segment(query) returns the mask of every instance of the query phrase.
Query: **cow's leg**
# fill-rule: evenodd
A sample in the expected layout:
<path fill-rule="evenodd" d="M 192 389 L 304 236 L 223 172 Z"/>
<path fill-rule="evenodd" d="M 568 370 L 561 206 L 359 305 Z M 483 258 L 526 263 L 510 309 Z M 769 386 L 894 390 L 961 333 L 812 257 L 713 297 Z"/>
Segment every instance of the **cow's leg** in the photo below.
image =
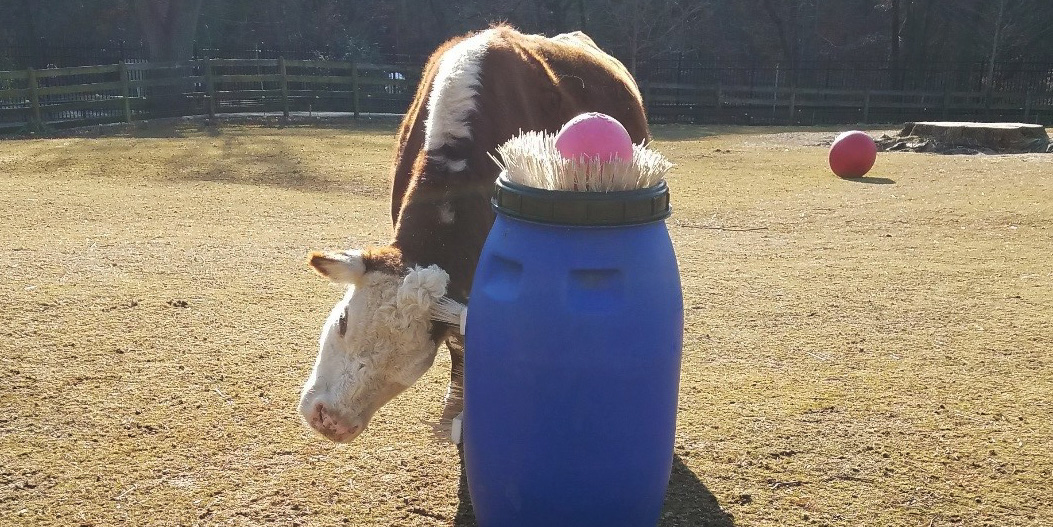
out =
<path fill-rule="evenodd" d="M 434 435 L 444 440 L 452 440 L 456 443 L 460 443 L 457 439 L 458 433 L 453 429 L 458 426 L 459 417 L 463 410 L 463 388 L 464 340 L 463 336 L 449 336 L 445 342 L 451 356 L 451 376 L 444 402 L 443 410 L 440 418 L 437 423 L 433 425 Z"/>
<path fill-rule="evenodd" d="M 462 413 L 463 408 L 464 364 L 464 337 L 459 335 L 449 337 L 446 341 L 446 345 L 451 355 L 451 377 L 446 396 L 442 419 L 445 423 Z"/>

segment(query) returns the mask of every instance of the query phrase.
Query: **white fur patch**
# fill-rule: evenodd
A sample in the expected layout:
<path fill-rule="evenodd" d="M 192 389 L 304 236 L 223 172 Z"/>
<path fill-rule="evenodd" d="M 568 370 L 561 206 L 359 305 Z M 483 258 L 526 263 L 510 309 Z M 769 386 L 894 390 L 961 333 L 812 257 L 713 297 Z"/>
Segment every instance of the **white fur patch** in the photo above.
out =
<path fill-rule="evenodd" d="M 439 213 L 439 217 L 440 223 L 445 224 L 450 224 L 454 223 L 455 219 L 455 215 L 454 211 L 450 202 L 443 202 L 438 209 Z"/>
<path fill-rule="evenodd" d="M 452 172 L 459 172 L 465 170 L 467 167 L 467 160 L 463 159 L 451 159 L 442 155 L 434 154 L 428 157 L 435 163 L 438 163 L 446 165 L 447 169 Z"/>
<path fill-rule="evenodd" d="M 336 304 L 324 326 L 319 341 L 319 353 L 312 373 L 301 394 L 300 411 L 307 419 L 316 404 L 323 404 L 332 418 L 345 427 L 364 427 L 377 409 L 414 382 L 431 366 L 437 347 L 430 334 L 430 311 L 435 302 L 445 294 L 449 278 L 448 274 L 436 265 L 425 268 L 415 267 L 404 278 L 381 272 L 366 273 L 355 287 L 350 287 L 342 300 Z M 341 317 L 346 319 L 346 330 L 342 335 L 338 328 Z"/>
<path fill-rule="evenodd" d="M 361 279 L 365 272 L 365 266 L 360 251 L 345 251 L 338 253 L 326 253 L 323 258 L 313 260 L 317 265 L 318 270 L 333 282 L 345 284 L 355 284 Z"/>
<path fill-rule="evenodd" d="M 475 98 L 478 90 L 483 61 L 493 30 L 487 30 L 459 42 L 443 54 L 432 86 L 428 104 L 428 118 L 425 124 L 425 136 L 424 147 L 427 152 L 436 149 L 457 139 L 470 139 L 471 135 L 467 120 L 476 107 Z"/>
<path fill-rule="evenodd" d="M 592 39 L 582 32 L 580 31 L 574 31 L 574 32 L 558 34 L 550 38 L 551 41 L 562 43 L 599 50 Z"/>
<path fill-rule="evenodd" d="M 447 159 L 446 162 L 448 169 L 453 172 L 459 172 L 465 170 L 467 167 L 467 160 L 462 159 L 456 160 Z"/>

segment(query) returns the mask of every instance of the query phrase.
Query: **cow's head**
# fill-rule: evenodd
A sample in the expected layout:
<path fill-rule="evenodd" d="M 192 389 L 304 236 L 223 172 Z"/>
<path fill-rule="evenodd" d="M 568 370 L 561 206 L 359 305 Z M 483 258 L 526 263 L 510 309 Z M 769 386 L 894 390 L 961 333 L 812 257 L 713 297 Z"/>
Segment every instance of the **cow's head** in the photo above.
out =
<path fill-rule="evenodd" d="M 308 264 L 329 280 L 349 286 L 343 299 L 336 304 L 323 326 L 319 342 L 319 353 L 313 370 L 302 391 L 299 410 L 307 423 L 316 431 L 335 442 L 350 442 L 362 432 L 378 409 L 415 382 L 432 364 L 439 344 L 446 334 L 446 329 L 431 323 L 429 312 L 434 302 L 445 294 L 449 278 L 446 272 L 434 265 L 425 268 L 404 266 L 400 253 L 392 247 L 362 252 L 312 253 Z"/>

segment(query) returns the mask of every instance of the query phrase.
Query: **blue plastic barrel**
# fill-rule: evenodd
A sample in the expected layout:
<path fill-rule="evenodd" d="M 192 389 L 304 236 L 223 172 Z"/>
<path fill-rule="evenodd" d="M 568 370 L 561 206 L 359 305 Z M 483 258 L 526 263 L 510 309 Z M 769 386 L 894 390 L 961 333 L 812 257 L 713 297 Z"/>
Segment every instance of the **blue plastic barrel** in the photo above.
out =
<path fill-rule="evenodd" d="M 664 221 L 669 214 L 668 190 L 664 183 L 649 189 L 607 193 L 547 191 L 519 186 L 499 178 L 494 202 L 498 215 L 482 251 L 468 308 L 465 364 L 464 457 L 470 494 L 478 524 L 483 527 L 548 526 L 655 526 L 659 519 L 672 465 L 683 328 L 682 294 L 676 260 Z"/>

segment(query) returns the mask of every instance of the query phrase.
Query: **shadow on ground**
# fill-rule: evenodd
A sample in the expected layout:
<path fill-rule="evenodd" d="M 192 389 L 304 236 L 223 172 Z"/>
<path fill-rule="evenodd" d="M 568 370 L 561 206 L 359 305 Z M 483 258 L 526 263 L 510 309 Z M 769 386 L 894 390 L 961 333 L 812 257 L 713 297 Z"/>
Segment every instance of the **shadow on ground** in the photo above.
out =
<path fill-rule="evenodd" d="M 691 141 L 727 133 L 729 127 L 668 124 L 655 124 L 651 126 L 651 132 L 653 140 L 670 142 L 685 141 Z"/>
<path fill-rule="evenodd" d="M 283 118 L 279 112 L 261 114 L 222 114 L 213 118 L 203 115 L 150 119 L 131 122 L 84 126 L 50 131 L 47 137 L 73 137 L 96 138 L 112 137 L 135 138 L 183 138 L 209 136 L 214 137 L 223 135 L 225 127 L 233 126 L 264 129 L 351 130 L 395 134 L 400 121 L 399 116 L 363 116 L 356 118 L 350 115 L 327 116 L 298 113 L 288 118 Z"/>
<path fill-rule="evenodd" d="M 685 141 L 693 141 L 714 136 L 731 135 L 752 136 L 793 133 L 801 133 L 820 134 L 825 138 L 820 140 L 820 145 L 808 144 L 808 146 L 828 146 L 842 128 L 833 125 L 825 126 L 771 126 L 716 124 L 708 125 L 672 124 L 652 124 L 651 129 L 652 137 L 658 141 L 672 142 Z"/>
<path fill-rule="evenodd" d="M 691 469 L 687 467 L 679 455 L 675 455 L 659 527 L 734 527 L 733 518 L 723 510 L 716 499 Z M 453 523 L 454 527 L 473 527 L 477 525 L 469 494 L 462 448 L 459 452 L 461 465 L 461 473 L 458 493 L 459 506 Z"/>
<path fill-rule="evenodd" d="M 380 199 L 387 197 L 388 189 L 372 180 L 367 175 L 349 174 L 339 179 L 314 169 L 310 158 L 290 148 L 281 138 L 267 135 L 254 136 L 248 139 L 236 135 L 220 134 L 214 144 L 221 155 L 203 157 L 189 148 L 169 159 L 167 165 L 172 168 L 164 173 L 165 178 L 185 181 L 233 184 L 322 193 L 343 192 Z"/>
<path fill-rule="evenodd" d="M 863 177 L 855 178 L 844 178 L 845 180 L 858 183 L 879 185 L 896 184 L 895 180 L 887 178 L 879 177 L 867 177 Z"/>
<path fill-rule="evenodd" d="M 51 131 L 47 137 L 78 138 L 88 138 L 93 139 L 119 137 L 117 138 L 180 138 L 208 136 L 215 137 L 222 135 L 222 129 L 213 122 L 201 116 L 192 117 L 162 118 L 129 122 L 85 126 Z"/>

